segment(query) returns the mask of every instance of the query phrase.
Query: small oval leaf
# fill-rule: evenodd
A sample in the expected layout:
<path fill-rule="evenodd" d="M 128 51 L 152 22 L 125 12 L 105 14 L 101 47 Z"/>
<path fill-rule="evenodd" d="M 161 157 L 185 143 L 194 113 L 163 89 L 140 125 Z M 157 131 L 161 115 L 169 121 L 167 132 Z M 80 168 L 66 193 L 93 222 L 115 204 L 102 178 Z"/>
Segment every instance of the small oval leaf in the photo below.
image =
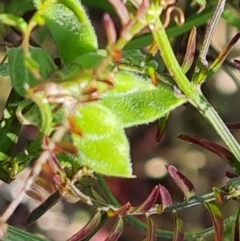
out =
<path fill-rule="evenodd" d="M 81 106 L 73 116 L 71 116 L 71 122 L 74 122 L 75 127 L 83 133 L 83 137 L 73 133 L 72 135 L 75 146 L 79 149 L 79 155 L 76 157 L 79 161 L 79 165 L 85 165 L 91 168 L 95 171 L 109 176 L 132 177 L 132 169 L 129 156 L 129 145 L 124 132 L 117 118 L 110 109 L 96 102 L 94 103 L 90 103 Z"/>

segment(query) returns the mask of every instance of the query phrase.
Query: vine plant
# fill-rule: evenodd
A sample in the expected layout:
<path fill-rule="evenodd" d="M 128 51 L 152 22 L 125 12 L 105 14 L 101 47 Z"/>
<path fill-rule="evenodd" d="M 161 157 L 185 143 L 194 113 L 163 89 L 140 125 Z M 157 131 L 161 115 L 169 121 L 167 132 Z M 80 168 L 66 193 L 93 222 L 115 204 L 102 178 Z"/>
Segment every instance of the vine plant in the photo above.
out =
<path fill-rule="evenodd" d="M 109 218 L 117 217 L 116 223 L 110 234 L 105 240 L 116 240 L 120 237 L 124 224 L 124 220 L 147 232 L 146 240 L 156 240 L 156 236 L 176 240 L 202 240 L 211 233 L 215 232 L 215 240 L 223 240 L 223 230 L 227 225 L 235 223 L 234 240 L 240 240 L 239 223 L 239 213 L 224 220 L 215 202 L 239 198 L 240 146 L 220 117 L 201 92 L 201 85 L 209 79 L 220 67 L 239 38 L 238 32 L 211 64 L 207 62 L 207 55 L 215 28 L 221 16 L 230 24 L 237 26 L 237 17 L 225 6 L 226 0 L 211 1 L 197 0 L 191 2 L 199 7 L 198 14 L 185 20 L 183 11 L 175 5 L 176 0 L 108 1 L 92 1 L 97 5 L 117 14 L 122 25 L 119 38 L 109 13 L 103 16 L 103 24 L 107 39 L 107 47 L 103 50 L 99 48 L 96 34 L 81 2 L 77 0 L 27 0 L 20 4 L 19 1 L 9 1 L 0 15 L 0 20 L 3 25 L 3 34 L 7 33 L 11 27 L 22 35 L 22 41 L 18 45 L 7 49 L 7 62 L 0 65 L 1 76 L 10 76 L 13 88 L 7 102 L 1 123 L 0 179 L 9 183 L 26 167 L 32 164 L 30 174 L 21 190 L 0 217 L 0 235 L 3 240 L 43 240 L 37 237 L 6 225 L 8 220 L 26 193 L 38 199 L 38 194 L 31 188 L 34 183 L 40 183 L 47 189 L 47 184 L 40 180 L 46 167 L 51 171 L 46 180 L 54 184 L 55 190 L 27 219 L 28 224 L 34 222 L 58 201 L 63 198 L 70 202 L 81 201 L 96 208 L 96 215 L 80 230 L 67 241 L 89 240 L 105 223 Z M 200 196 L 195 196 L 195 189 L 191 182 L 171 164 L 166 166 L 168 172 L 186 197 L 183 202 L 173 203 L 170 194 L 166 188 L 160 184 L 155 187 L 144 202 L 135 208 L 129 203 L 121 206 L 109 190 L 103 176 L 112 176 L 124 178 L 133 178 L 128 142 L 124 132 L 124 128 L 152 122 L 158 120 L 158 131 L 157 140 L 160 141 L 169 113 L 187 102 L 194 106 L 203 117 L 209 122 L 225 144 L 226 148 L 206 140 L 187 135 L 179 135 L 181 139 L 201 146 L 213 152 L 228 162 L 233 168 L 233 173 L 228 173 L 230 180 L 220 189 L 214 188 L 213 192 Z M 178 210 L 202 203 L 210 213 L 214 227 L 195 233 L 183 233 L 183 224 L 178 215 Z M 60 59 L 55 59 L 33 39 L 32 33 L 35 28 L 47 27 L 56 45 Z M 191 29 L 184 59 L 181 65 L 176 59 L 169 38 L 190 30 Z M 172 212 L 176 226 L 173 231 L 155 230 L 152 215 L 160 215 L 164 212 Z M 196 39 L 196 27 L 204 24 L 209 20 L 201 49 L 194 68 L 194 72 L 191 79 L 187 78 L 186 74 L 193 65 Z M 153 58 L 158 50 L 165 65 L 168 73 L 158 72 L 158 64 Z M 76 184 L 83 183 L 87 179 L 91 179 L 93 184 L 90 190 L 78 189 Z M 35 10 L 28 22 L 22 17 L 23 13 L 30 10 Z M 152 43 L 149 52 L 145 55 L 137 49 Z M 139 215 L 146 215 L 146 224 L 137 219 Z M 237 1 L 229 1 L 232 6 L 239 7 Z M 174 14 L 175 25 L 168 25 Z M 148 29 L 148 33 L 139 35 L 142 29 Z M 101 191 L 95 188 L 96 184 L 101 187 Z M 236 128 L 238 123 L 229 127 Z M 237 59 L 234 64 L 239 67 Z"/>

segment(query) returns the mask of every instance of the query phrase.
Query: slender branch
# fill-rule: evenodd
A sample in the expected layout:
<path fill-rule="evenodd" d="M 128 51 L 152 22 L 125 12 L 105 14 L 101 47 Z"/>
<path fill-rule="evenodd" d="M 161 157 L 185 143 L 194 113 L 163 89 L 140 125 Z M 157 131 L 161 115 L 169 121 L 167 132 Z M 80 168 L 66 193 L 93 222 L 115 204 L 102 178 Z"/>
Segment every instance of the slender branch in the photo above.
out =
<path fill-rule="evenodd" d="M 211 42 L 216 26 L 218 23 L 223 11 L 224 11 L 224 8 L 226 0 L 220 0 L 217 5 L 215 9 L 216 9 L 209 23 L 208 24 L 206 32 L 204 36 L 203 44 L 202 45 L 199 56 L 200 61 L 204 62 L 206 61 L 206 57 L 210 46 Z"/>
<path fill-rule="evenodd" d="M 173 204 L 171 207 L 166 208 L 165 212 L 170 211 L 172 211 L 177 209 L 181 209 L 200 204 L 205 201 L 209 202 L 215 200 L 214 193 L 210 193 L 205 195 L 197 197 L 193 197 L 192 200 L 190 198 L 189 202 L 183 201 L 185 202 Z M 120 205 L 116 198 L 113 195 L 109 189 L 102 175 L 98 174 L 95 174 L 97 178 L 98 182 L 99 185 L 105 196 L 110 204 L 116 207 L 120 207 Z M 209 228 L 201 230 L 200 232 L 196 233 L 189 232 L 185 232 L 184 236 L 185 240 L 192 240 L 201 237 L 203 238 L 208 236 L 213 233 L 214 233 L 214 229 L 213 227 L 209 227 Z M 130 215 L 124 217 L 129 223 L 138 228 L 146 232 L 148 228 L 146 224 L 135 217 Z M 168 239 L 172 239 L 174 235 L 173 231 L 158 229 L 156 231 L 156 236 Z M 228 218 L 224 220 L 224 226 L 226 227 L 230 225 L 235 221 L 237 215 L 233 215 Z"/>
<path fill-rule="evenodd" d="M 197 108 L 197 109 L 203 116 L 213 127 L 220 137 L 236 158 L 235 166 L 240 166 L 240 146 L 239 144 L 228 129 L 218 114 L 206 99 L 201 93 L 197 85 L 189 81 L 183 72 L 175 56 L 171 46 L 168 38 L 160 20 L 156 18 L 155 24 L 150 26 L 153 36 L 157 44 L 163 59 L 166 65 L 168 70 L 172 76 L 176 83 L 178 87 L 185 95 L 188 99 L 191 104 Z"/>

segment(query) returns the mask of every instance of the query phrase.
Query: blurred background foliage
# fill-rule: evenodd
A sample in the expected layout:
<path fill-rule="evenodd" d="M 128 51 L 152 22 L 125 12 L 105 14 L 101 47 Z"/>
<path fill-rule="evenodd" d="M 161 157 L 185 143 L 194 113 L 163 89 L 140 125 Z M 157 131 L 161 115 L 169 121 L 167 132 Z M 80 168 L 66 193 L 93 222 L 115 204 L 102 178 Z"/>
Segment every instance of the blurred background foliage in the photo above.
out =
<path fill-rule="evenodd" d="M 113 193 L 122 204 L 130 201 L 132 205 L 137 205 L 144 200 L 156 184 L 161 183 L 169 190 L 175 202 L 183 200 L 183 196 L 172 180 L 166 173 L 165 164 L 173 164 L 192 181 L 195 186 L 198 195 L 212 191 L 212 187 L 221 187 L 227 180 L 225 174 L 230 168 L 223 160 L 204 149 L 179 140 L 177 136 L 182 133 L 196 135 L 216 142 L 221 143 L 215 132 L 193 107 L 186 105 L 177 109 L 171 113 L 162 141 L 157 146 L 155 141 L 156 131 L 156 123 L 131 128 L 126 130 L 129 139 L 134 172 L 137 178 L 129 180 L 114 178 L 107 178 L 108 184 Z M 71 204 L 64 202 L 59 203 L 33 225 L 26 227 L 24 222 L 29 213 L 40 204 L 27 196 L 9 221 L 10 224 L 21 229 L 25 229 L 31 232 L 40 234 L 52 240 L 63 241 L 76 232 L 91 218 L 93 210 L 89 207 L 81 203 Z M 240 71 L 233 66 L 233 59 L 238 59 L 240 52 L 240 43 L 238 43 L 219 72 L 213 76 L 212 80 L 203 85 L 203 92 L 226 123 L 240 121 L 240 110 L 239 106 L 240 96 L 239 90 L 240 82 Z M 239 1 L 229 1 L 227 9 L 216 30 L 208 57 L 208 61 L 213 61 L 222 48 L 236 33 L 240 27 L 240 20 Z M 119 31 L 120 24 L 118 19 L 109 3 L 105 0 L 97 1 L 84 0 L 87 9 L 97 34 L 100 47 L 105 48 L 105 35 L 101 22 L 104 11 L 110 12 Z M 180 210 L 179 215 L 183 219 L 186 231 L 197 231 L 212 225 L 212 222 L 206 210 L 201 206 Z M 21 187 L 30 170 L 26 168 L 10 185 L 0 182 L 0 208 L 1 212 L 12 199 Z M 18 1 L 12 0 L 0 0 L 0 11 L 10 11 L 22 16 L 27 20 L 32 14 L 31 0 Z M 20 43 L 21 37 L 17 32 L 0 25 L 0 45 L 0 59 L 4 59 L 6 52 L 6 46 L 15 46 Z M 57 56 L 56 49 L 45 27 L 34 30 L 33 38 L 53 55 Z M 179 35 L 171 33 L 171 24 L 168 31 L 172 34 L 172 46 L 180 62 L 183 58 L 186 48 L 187 38 L 189 31 Z M 9 78 L 0 76 L 0 107 L 1 113 L 11 89 Z M 159 216 L 154 216 L 154 222 L 157 228 L 173 230 L 172 214 L 165 213 Z M 139 240 L 144 237 L 144 233 L 129 225 L 125 227 L 120 241 Z M 190 1 L 179 0 L 177 4 L 182 8 L 185 14 L 186 20 L 196 14 L 199 7 L 190 5 Z M 224 218 L 236 212 L 238 206 L 237 202 L 231 201 L 221 206 Z M 197 47 L 202 43 L 207 19 L 197 27 Z M 94 241 L 102 240 L 111 228 L 111 222 L 90 240 Z M 240 130 L 234 130 L 235 137 L 240 141 Z M 231 240 L 228 234 L 233 231 L 230 229 L 226 231 L 225 240 Z M 146 43 L 142 40 L 143 51 L 147 51 Z M 210 7 L 215 1 L 208 1 L 206 9 Z M 156 59 L 161 63 L 160 54 Z M 160 64 L 160 68 L 164 72 L 164 67 Z M 213 240 L 212 235 L 208 240 Z"/>

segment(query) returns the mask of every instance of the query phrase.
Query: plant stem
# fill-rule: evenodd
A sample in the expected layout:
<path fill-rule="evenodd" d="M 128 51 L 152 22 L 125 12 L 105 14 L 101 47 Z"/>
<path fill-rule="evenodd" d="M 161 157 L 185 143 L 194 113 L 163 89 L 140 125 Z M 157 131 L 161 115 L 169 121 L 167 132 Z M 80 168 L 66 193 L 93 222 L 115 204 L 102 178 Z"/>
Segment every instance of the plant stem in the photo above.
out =
<path fill-rule="evenodd" d="M 226 0 L 219 0 L 218 3 L 210 21 L 207 26 L 206 33 L 205 33 L 201 49 L 200 48 L 199 60 L 203 62 L 206 62 L 206 58 L 211 42 L 211 41 L 217 25 L 224 9 Z"/>
<path fill-rule="evenodd" d="M 120 207 L 121 205 L 113 195 L 109 189 L 102 175 L 98 174 L 95 174 L 97 178 L 100 187 L 109 203 L 116 207 Z M 184 240 L 194 240 L 197 238 L 201 237 L 203 238 L 208 236 L 213 233 L 214 233 L 214 229 L 213 227 L 209 227 L 209 228 L 204 229 L 197 233 L 187 232 L 184 233 Z M 124 216 L 125 220 L 127 220 L 129 223 L 143 231 L 147 231 L 148 228 L 146 224 L 137 218 L 133 216 L 129 215 L 130 216 Z M 174 231 L 163 230 L 161 229 L 156 229 L 156 236 L 163 238 L 170 239 L 172 239 L 174 235 Z M 193 199 L 197 200 L 196 201 L 196 205 L 204 202 L 205 201 L 211 201 L 215 198 L 213 193 L 210 193 Z M 191 202 L 190 200 L 190 203 L 184 202 L 174 205 L 170 207 L 165 211 L 172 211 L 177 209 L 181 209 L 185 207 L 188 207 L 188 205 L 193 206 L 193 201 Z M 236 215 L 233 215 L 224 220 L 224 227 L 230 226 L 236 219 Z"/>
<path fill-rule="evenodd" d="M 198 109 L 198 110 L 203 116 L 213 127 L 220 137 L 236 158 L 236 163 L 233 163 L 237 166 L 240 166 L 240 146 L 236 140 L 226 126 L 218 114 L 210 104 L 201 93 L 197 86 L 193 83 L 189 82 L 186 76 L 183 72 L 175 56 L 171 46 L 168 38 L 160 20 L 157 18 L 155 24 L 150 26 L 154 39 L 158 45 L 162 58 L 166 65 L 168 70 L 172 76 L 176 83 L 178 87 L 185 95 L 189 100 L 190 103 Z"/>

